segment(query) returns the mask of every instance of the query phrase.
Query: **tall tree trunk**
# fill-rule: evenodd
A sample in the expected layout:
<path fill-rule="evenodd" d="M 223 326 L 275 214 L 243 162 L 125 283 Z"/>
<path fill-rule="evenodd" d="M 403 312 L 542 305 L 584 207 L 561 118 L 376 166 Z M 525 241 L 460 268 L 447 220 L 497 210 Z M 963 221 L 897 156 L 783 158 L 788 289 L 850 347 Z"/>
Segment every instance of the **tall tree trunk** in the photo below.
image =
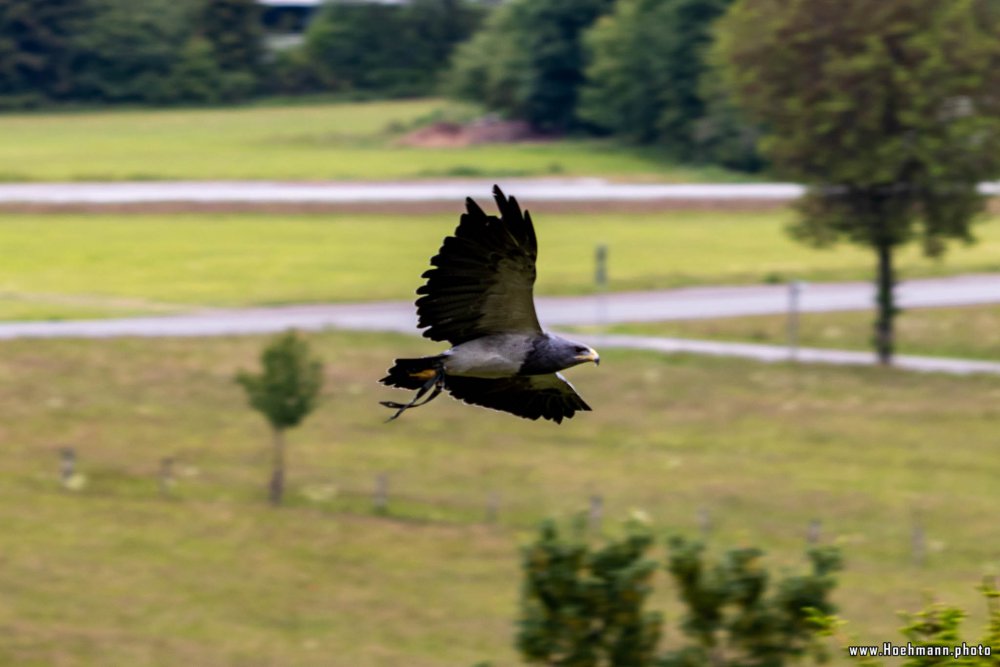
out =
<path fill-rule="evenodd" d="M 272 474 L 269 487 L 269 498 L 272 505 L 277 506 L 282 503 L 284 490 L 285 465 L 284 456 L 284 443 L 283 430 L 278 428 L 273 428 L 273 459 Z"/>
<path fill-rule="evenodd" d="M 874 341 L 879 363 L 887 366 L 891 364 L 894 351 L 894 319 L 897 313 L 894 290 L 895 284 L 895 278 L 892 260 L 893 245 L 889 243 L 881 242 L 876 247 L 878 259 L 876 305 L 877 303 L 877 315 L 875 324 Z"/>

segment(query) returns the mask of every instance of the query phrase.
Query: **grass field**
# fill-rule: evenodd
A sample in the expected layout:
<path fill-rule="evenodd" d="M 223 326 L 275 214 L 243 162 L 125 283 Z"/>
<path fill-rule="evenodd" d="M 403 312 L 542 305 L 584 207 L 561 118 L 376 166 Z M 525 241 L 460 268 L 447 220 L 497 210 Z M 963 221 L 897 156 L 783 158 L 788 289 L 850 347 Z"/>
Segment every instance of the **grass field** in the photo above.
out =
<path fill-rule="evenodd" d="M 905 310 L 896 321 L 898 352 L 908 354 L 1000 360 L 1000 306 L 979 306 L 975 307 L 917 309 Z M 783 345 L 788 343 L 787 320 L 783 315 L 613 325 L 607 328 L 608 332 L 672 337 L 749 342 Z M 799 344 L 803 346 L 840 349 L 870 350 L 874 312 L 803 313 L 799 321 Z"/>
<path fill-rule="evenodd" d="M 572 371 L 572 380 L 596 410 L 560 426 L 523 421 L 442 399 L 387 426 L 377 401 L 397 394 L 373 384 L 391 357 L 435 350 L 419 338 L 324 333 L 311 339 L 328 363 L 325 399 L 317 414 L 290 437 L 290 506 L 276 511 L 264 506 L 268 439 L 262 420 L 247 409 L 231 375 L 254 362 L 261 339 L 5 342 L 0 369 L 4 416 L 0 429 L 0 567 L 2 665 L 322 665 L 444 667 L 492 660 L 497 665 L 517 664 L 511 646 L 519 580 L 517 547 L 542 515 L 566 516 L 584 507 L 590 493 L 604 494 L 609 522 L 636 507 L 648 511 L 660 531 L 696 532 L 698 508 L 708 509 L 715 524 L 714 550 L 755 543 L 769 551 L 768 563 L 778 569 L 799 565 L 806 524 L 822 519 L 824 539 L 842 544 L 848 563 L 837 596 L 850 631 L 867 643 L 898 639 L 896 610 L 920 608 L 929 592 L 984 616 L 975 588 L 982 574 L 1000 568 L 996 513 L 1000 498 L 996 427 L 1000 411 L 1000 378 L 917 375 L 874 369 L 811 368 L 604 351 L 604 365 Z M 57 489 L 57 449 L 74 445 L 87 483 L 77 493 Z M 378 472 L 389 473 L 390 516 L 373 517 L 365 498 Z M 163 456 L 177 457 L 178 484 L 171 499 L 158 498 L 154 474 Z M 921 515 L 929 550 L 926 567 L 911 564 L 910 537 L 914 513 Z M 482 524 L 483 505 L 491 490 L 502 497 L 500 526 Z M 663 590 L 655 603 L 672 614 L 669 591 Z"/>
<path fill-rule="evenodd" d="M 473 110 L 437 99 L 405 101 L 250 107 L 196 110 L 142 110 L 0 115 L 0 181 L 45 181 L 264 179 L 316 180 L 366 179 L 383 180 L 438 177 L 587 175 L 682 182 L 743 180 L 739 176 L 721 169 L 673 165 L 649 152 L 625 148 L 606 141 L 567 140 L 511 145 L 484 145 L 461 148 L 408 148 L 396 144 L 404 133 L 437 118 L 473 118 Z"/>
<path fill-rule="evenodd" d="M 0 266 L 0 317 L 38 319 L 165 311 L 203 305 L 240 305 L 411 298 L 443 236 L 453 232 L 458 215 L 391 216 L 368 214 L 277 215 L 233 214 L 120 215 L 104 214 L 10 214 L 0 217 L 0 244 L 6 256 Z M 539 294 L 574 294 L 592 291 L 594 246 L 608 244 L 611 290 L 636 290 L 704 284 L 751 283 L 805 280 L 870 279 L 873 261 L 868 251 L 846 245 L 833 250 L 813 250 L 789 241 L 784 232 L 789 212 L 674 211 L 655 214 L 547 214 L 543 211 L 535 215 L 540 247 L 538 290 Z M 979 227 L 980 244 L 954 248 L 943 261 L 925 260 L 914 247 L 900 254 L 902 277 L 1000 270 L 1000 218 L 993 218 Z"/>

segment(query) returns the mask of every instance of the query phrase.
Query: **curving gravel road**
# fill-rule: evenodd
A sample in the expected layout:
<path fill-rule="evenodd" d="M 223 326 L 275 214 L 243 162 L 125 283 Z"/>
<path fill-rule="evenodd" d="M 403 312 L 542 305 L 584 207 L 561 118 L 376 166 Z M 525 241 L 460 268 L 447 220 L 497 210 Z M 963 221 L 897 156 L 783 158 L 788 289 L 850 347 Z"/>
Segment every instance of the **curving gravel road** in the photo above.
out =
<path fill-rule="evenodd" d="M 0 324 L 0 339 L 27 338 L 98 338 L 132 336 L 206 336 L 264 334 L 295 328 L 304 330 L 339 329 L 417 333 L 414 308 L 411 302 L 377 302 L 352 304 L 307 305 L 238 309 L 213 309 L 178 315 L 98 320 L 49 322 L 11 322 Z M 549 327 L 786 313 L 788 306 L 788 286 L 756 286 L 706 287 L 574 297 L 542 297 L 537 299 L 540 318 Z M 908 281 L 899 288 L 900 306 L 910 308 L 1000 303 L 1000 273 Z M 767 362 L 789 360 L 787 347 L 630 336 L 588 337 L 603 347 L 619 347 L 749 358 Z M 804 313 L 869 309 L 875 297 L 871 284 L 850 282 L 807 285 L 801 291 L 800 306 Z M 897 364 L 900 368 L 961 374 L 1000 373 L 1000 363 L 900 356 Z M 876 362 L 870 353 L 802 348 L 796 357 L 801 361 L 846 365 L 867 365 Z"/>
<path fill-rule="evenodd" d="M 294 305 L 262 308 L 210 309 L 178 315 L 47 322 L 0 322 L 0 338 L 235 335 L 270 333 L 293 327 L 305 330 L 317 330 L 329 327 L 353 330 L 416 333 L 416 320 L 413 302 L 394 301 L 319 305 Z M 699 287 L 643 292 L 610 293 L 605 295 L 536 298 L 540 319 L 549 327 L 581 325 L 711 318 L 785 313 L 788 309 L 789 289 L 786 285 L 752 285 L 723 287 Z M 1000 274 L 974 274 L 953 277 L 909 280 L 898 288 L 899 305 L 904 308 L 959 306 L 1000 303 Z M 868 282 L 806 284 L 802 289 L 799 301 L 802 312 L 825 312 L 869 309 L 874 302 L 874 288 Z"/>

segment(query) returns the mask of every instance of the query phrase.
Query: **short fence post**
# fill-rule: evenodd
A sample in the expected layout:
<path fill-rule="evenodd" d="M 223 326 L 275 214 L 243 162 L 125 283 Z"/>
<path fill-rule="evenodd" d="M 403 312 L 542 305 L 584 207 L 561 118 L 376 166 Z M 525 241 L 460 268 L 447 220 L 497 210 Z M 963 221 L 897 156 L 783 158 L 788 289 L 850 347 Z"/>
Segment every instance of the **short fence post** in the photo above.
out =
<path fill-rule="evenodd" d="M 160 461 L 159 482 L 159 489 L 161 497 L 169 497 L 174 484 L 173 467 L 174 461 L 172 457 L 165 457 Z"/>
<path fill-rule="evenodd" d="M 789 283 L 789 293 L 787 328 L 787 343 L 789 350 L 789 357 L 791 361 L 797 361 L 798 357 L 799 337 L 799 321 L 800 301 L 801 293 L 805 283 L 796 280 Z"/>
<path fill-rule="evenodd" d="M 926 537 L 921 515 L 916 509 L 913 513 L 913 526 L 911 536 L 912 559 L 914 564 L 919 567 L 923 567 L 926 561 Z"/>
<path fill-rule="evenodd" d="M 388 514 L 388 477 L 386 473 L 381 473 L 376 476 L 375 483 L 375 488 L 373 501 L 375 514 Z"/>
<path fill-rule="evenodd" d="M 608 247 L 606 244 L 598 244 L 595 250 L 595 285 L 597 293 L 597 303 L 596 324 L 603 328 L 607 323 L 607 297 L 608 275 L 607 267 Z"/>
<path fill-rule="evenodd" d="M 485 517 L 487 523 L 493 524 L 497 523 L 499 515 L 500 498 L 498 493 L 496 491 L 492 491 L 488 494 L 486 506 L 486 513 Z"/>
<path fill-rule="evenodd" d="M 713 528 L 711 516 L 707 508 L 702 507 L 698 509 L 698 524 L 703 540 L 708 540 Z"/>
<path fill-rule="evenodd" d="M 815 545 L 819 543 L 821 535 L 821 521 L 818 519 L 812 519 L 809 523 L 806 535 L 807 543 L 811 545 Z"/>
<path fill-rule="evenodd" d="M 64 489 L 69 488 L 71 480 L 75 476 L 76 458 L 75 450 L 71 447 L 64 447 L 60 449 L 60 482 Z"/>
<path fill-rule="evenodd" d="M 603 497 L 599 494 L 595 494 L 590 496 L 589 519 L 589 527 L 592 532 L 596 534 L 600 534 L 603 510 Z"/>

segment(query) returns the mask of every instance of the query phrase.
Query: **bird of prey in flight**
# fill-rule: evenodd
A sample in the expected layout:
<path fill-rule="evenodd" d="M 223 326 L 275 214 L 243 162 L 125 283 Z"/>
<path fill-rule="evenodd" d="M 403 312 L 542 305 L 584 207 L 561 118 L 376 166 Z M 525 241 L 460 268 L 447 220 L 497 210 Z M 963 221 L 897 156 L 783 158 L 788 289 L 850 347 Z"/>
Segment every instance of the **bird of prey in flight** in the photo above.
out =
<path fill-rule="evenodd" d="M 589 347 L 543 331 L 537 319 L 532 293 L 536 275 L 537 242 L 530 214 L 522 212 L 514 197 L 507 198 L 496 185 L 493 191 L 500 216 L 488 216 L 470 197 L 466 201 L 467 210 L 453 236 L 447 237 L 425 274 L 426 283 L 417 290 L 418 325 L 428 339 L 451 342 L 452 347 L 439 355 L 415 359 L 397 359 L 381 383 L 418 392 L 409 403 L 385 401 L 381 405 L 397 410 L 390 421 L 409 409 L 427 404 L 445 390 L 464 402 L 506 412 L 532 420 L 543 418 L 560 423 L 577 412 L 591 409 L 558 371 L 586 362 L 600 363 L 598 353 Z"/>

